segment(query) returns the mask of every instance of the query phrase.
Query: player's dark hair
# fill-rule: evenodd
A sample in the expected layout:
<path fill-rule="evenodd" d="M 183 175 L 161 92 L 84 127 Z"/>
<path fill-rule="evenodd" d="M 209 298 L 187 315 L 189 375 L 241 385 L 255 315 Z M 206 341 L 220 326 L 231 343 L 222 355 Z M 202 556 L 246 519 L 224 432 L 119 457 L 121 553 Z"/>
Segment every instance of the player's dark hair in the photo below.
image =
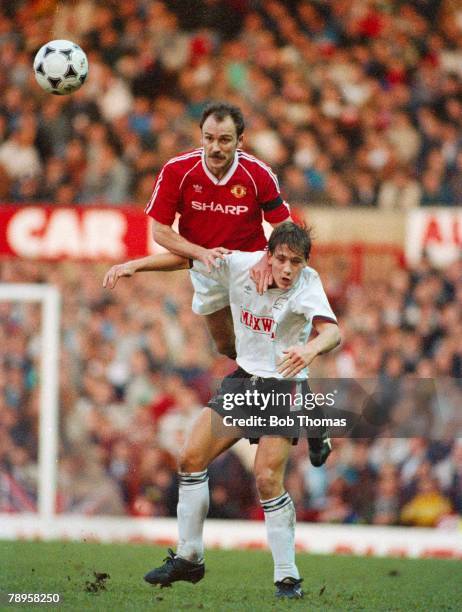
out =
<path fill-rule="evenodd" d="M 307 261 L 309 258 L 312 245 L 312 229 L 307 227 L 298 225 L 290 221 L 287 221 L 277 226 L 272 233 L 269 240 L 268 247 L 270 253 L 274 254 L 275 250 L 278 245 L 287 245 L 290 250 L 303 256 Z"/>
<path fill-rule="evenodd" d="M 204 123 L 209 116 L 213 115 L 217 121 L 223 121 L 226 117 L 230 116 L 234 123 L 236 129 L 236 133 L 238 138 L 243 134 L 245 126 L 243 116 L 240 108 L 234 105 L 227 103 L 215 102 L 217 103 L 212 103 L 206 106 L 202 113 L 199 126 L 200 125 L 201 130 Z"/>

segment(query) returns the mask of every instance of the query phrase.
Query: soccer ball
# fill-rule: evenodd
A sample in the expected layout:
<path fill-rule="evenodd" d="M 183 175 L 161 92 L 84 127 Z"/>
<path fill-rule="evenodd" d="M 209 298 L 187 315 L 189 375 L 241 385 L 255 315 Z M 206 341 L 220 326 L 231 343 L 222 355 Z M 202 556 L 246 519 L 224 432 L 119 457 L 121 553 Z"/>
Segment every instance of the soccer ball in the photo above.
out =
<path fill-rule="evenodd" d="M 55 40 L 45 44 L 40 48 L 35 57 L 33 66 L 36 79 L 40 86 L 47 92 L 57 95 L 66 95 L 75 91 L 81 87 L 88 75 L 88 61 L 85 52 L 76 44 L 70 41 L 64 40 Z"/>

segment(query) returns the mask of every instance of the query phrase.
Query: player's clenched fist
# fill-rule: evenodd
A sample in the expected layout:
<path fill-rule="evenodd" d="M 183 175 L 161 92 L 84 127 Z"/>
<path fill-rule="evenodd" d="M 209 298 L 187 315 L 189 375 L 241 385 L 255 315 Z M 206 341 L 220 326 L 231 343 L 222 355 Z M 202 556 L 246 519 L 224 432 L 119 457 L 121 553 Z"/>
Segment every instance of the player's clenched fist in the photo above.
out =
<path fill-rule="evenodd" d="M 106 274 L 103 281 L 103 287 L 113 289 L 117 283 L 118 279 L 122 277 L 130 277 L 137 271 L 135 266 L 130 262 L 124 262 L 126 263 L 119 264 L 112 266 Z"/>

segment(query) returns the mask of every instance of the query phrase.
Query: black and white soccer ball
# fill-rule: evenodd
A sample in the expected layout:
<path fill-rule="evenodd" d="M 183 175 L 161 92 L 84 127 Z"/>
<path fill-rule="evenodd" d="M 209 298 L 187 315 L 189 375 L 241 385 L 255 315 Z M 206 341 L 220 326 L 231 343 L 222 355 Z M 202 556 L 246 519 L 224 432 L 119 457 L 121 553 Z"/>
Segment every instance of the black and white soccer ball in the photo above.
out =
<path fill-rule="evenodd" d="M 86 79 L 88 74 L 88 60 L 84 51 L 76 44 L 70 41 L 64 40 L 54 40 L 47 43 L 40 48 L 35 57 L 33 66 L 36 79 L 40 86 L 47 92 L 57 95 L 65 95 L 70 94 L 77 90 L 82 86 Z"/>

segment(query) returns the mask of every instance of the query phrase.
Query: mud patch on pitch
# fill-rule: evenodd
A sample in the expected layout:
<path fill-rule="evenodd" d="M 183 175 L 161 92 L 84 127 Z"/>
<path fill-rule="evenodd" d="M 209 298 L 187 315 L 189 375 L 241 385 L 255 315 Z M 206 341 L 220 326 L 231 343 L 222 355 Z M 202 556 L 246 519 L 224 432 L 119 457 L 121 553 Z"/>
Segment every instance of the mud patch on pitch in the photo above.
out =
<path fill-rule="evenodd" d="M 85 591 L 89 593 L 98 593 L 106 590 L 106 583 L 109 578 L 110 580 L 110 575 L 108 573 L 100 572 L 95 572 L 94 570 L 93 574 L 95 578 L 93 582 L 88 580 L 85 583 Z"/>

